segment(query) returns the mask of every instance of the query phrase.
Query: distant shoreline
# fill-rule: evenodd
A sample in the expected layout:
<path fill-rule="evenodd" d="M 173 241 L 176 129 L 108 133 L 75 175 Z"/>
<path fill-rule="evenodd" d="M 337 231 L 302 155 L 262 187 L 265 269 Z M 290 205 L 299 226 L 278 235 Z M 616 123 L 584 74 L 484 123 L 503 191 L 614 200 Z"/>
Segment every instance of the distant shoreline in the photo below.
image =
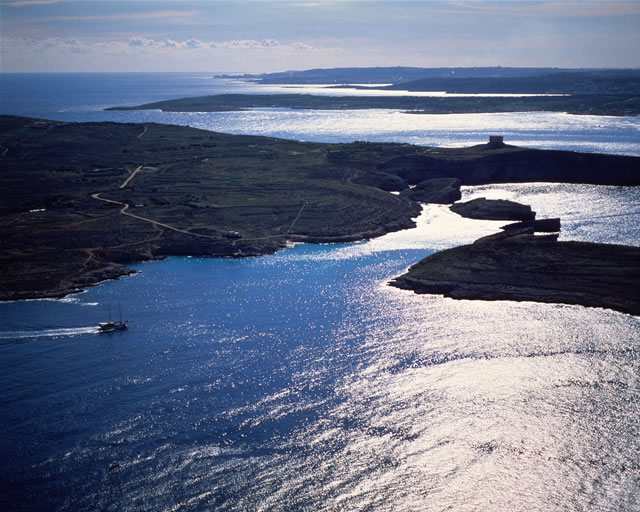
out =
<path fill-rule="evenodd" d="M 176 99 L 131 106 L 116 106 L 105 108 L 106 111 L 148 110 L 160 110 L 168 112 L 216 112 L 239 111 L 258 108 L 278 108 L 332 110 L 392 109 L 414 114 L 444 114 L 530 112 L 534 111 L 561 112 L 578 115 L 629 116 L 640 115 L 640 95 L 587 95 L 553 96 L 481 97 L 362 96 L 320 96 L 304 94 L 277 94 L 271 95 L 249 94 L 220 94 L 222 95 L 204 96 Z"/>

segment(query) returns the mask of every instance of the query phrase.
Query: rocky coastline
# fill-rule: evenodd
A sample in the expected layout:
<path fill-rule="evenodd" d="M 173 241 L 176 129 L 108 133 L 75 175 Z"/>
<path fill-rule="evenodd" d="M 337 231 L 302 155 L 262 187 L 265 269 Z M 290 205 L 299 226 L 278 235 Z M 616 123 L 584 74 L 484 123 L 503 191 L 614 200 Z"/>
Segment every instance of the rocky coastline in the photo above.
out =
<path fill-rule="evenodd" d="M 634 315 L 640 315 L 640 248 L 620 245 L 567 241 L 558 241 L 558 233 L 540 235 L 536 232 L 549 233 L 560 229 L 560 219 L 525 220 L 525 221 L 503 226 L 503 231 L 480 239 L 471 244 L 457 247 L 433 254 L 414 265 L 405 274 L 394 279 L 389 284 L 395 287 L 413 291 L 419 294 L 436 294 L 455 299 L 528 301 L 547 303 L 558 303 L 607 308 Z"/>
<path fill-rule="evenodd" d="M 356 142 L 348 144 L 307 143 L 273 138 L 223 134 L 184 127 L 146 123 L 69 123 L 0 115 L 0 232 L 3 242 L 0 252 L 0 300 L 58 297 L 131 273 L 126 264 L 171 256 L 251 257 L 272 253 L 292 242 L 336 243 L 357 241 L 412 227 L 423 203 L 458 204 L 454 208 L 470 208 L 459 202 L 461 185 L 539 181 L 631 185 L 640 185 L 639 158 L 554 151 L 530 150 L 498 143 L 482 144 L 469 148 L 427 148 L 402 144 Z M 552 220 L 533 220 L 528 207 L 510 205 L 522 214 L 499 217 L 532 224 L 511 226 L 510 235 L 528 229 L 554 231 Z M 480 210 L 491 209 L 496 204 L 484 201 Z M 470 204 L 476 210 L 480 201 Z"/>

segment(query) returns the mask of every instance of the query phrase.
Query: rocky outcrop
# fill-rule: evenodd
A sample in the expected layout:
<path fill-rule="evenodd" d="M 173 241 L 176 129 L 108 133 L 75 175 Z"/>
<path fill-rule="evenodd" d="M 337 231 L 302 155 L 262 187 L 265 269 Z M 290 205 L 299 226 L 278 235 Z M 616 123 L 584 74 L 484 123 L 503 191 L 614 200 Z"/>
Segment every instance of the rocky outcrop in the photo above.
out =
<path fill-rule="evenodd" d="M 479 240 L 472 244 L 454 248 L 433 254 L 410 268 L 406 274 L 395 279 L 390 284 L 396 287 L 422 293 L 440 294 L 457 299 L 504 300 L 575 304 L 594 307 L 602 307 L 640 316 L 640 248 L 627 246 L 581 242 L 557 242 L 557 235 L 535 236 L 532 227 L 508 230 Z"/>
<path fill-rule="evenodd" d="M 407 181 L 398 176 L 381 172 L 371 171 L 354 178 L 351 181 L 356 184 L 375 187 L 387 191 L 400 191 L 407 188 L 409 184 Z"/>
<path fill-rule="evenodd" d="M 536 232 L 546 232 L 550 233 L 559 232 L 561 229 L 561 223 L 560 218 L 548 218 L 550 219 L 527 220 L 501 226 L 501 229 L 507 231 L 525 228 L 532 228 Z"/>
<path fill-rule="evenodd" d="M 466 148 L 438 148 L 427 153 L 397 156 L 384 162 L 378 166 L 378 170 L 399 176 L 412 184 L 431 178 L 452 177 L 459 178 L 463 185 L 479 185 L 497 183 L 548 182 L 559 183 L 578 183 L 627 186 L 640 184 L 639 157 L 616 155 L 530 149 L 506 145 L 501 149 L 491 149 L 487 144 Z"/>
<path fill-rule="evenodd" d="M 479 198 L 467 202 L 457 203 L 453 204 L 450 209 L 461 216 L 474 219 L 493 220 L 507 220 L 530 221 L 534 219 L 536 214 L 530 206 L 507 200 L 491 200 L 484 198 Z"/>
<path fill-rule="evenodd" d="M 400 194 L 410 199 L 423 203 L 448 204 L 453 203 L 461 198 L 461 193 L 460 189 L 461 183 L 459 179 L 455 178 L 436 178 L 419 182 L 415 187 L 404 190 Z"/>

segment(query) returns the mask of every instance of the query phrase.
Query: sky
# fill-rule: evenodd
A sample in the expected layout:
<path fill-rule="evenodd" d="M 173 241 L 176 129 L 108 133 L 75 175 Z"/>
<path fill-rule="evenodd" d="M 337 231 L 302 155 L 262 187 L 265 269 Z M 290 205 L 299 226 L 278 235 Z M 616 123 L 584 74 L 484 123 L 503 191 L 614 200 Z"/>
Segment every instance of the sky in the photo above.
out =
<path fill-rule="evenodd" d="M 472 67 L 476 66 L 640 68 L 640 0 L 559 1 L 431 0 L 395 1 L 337 0 L 333 1 L 209 0 L 0 0 L 0 72 L 155 71 L 270 72 L 312 68 L 390 66 L 445 67 Z"/>

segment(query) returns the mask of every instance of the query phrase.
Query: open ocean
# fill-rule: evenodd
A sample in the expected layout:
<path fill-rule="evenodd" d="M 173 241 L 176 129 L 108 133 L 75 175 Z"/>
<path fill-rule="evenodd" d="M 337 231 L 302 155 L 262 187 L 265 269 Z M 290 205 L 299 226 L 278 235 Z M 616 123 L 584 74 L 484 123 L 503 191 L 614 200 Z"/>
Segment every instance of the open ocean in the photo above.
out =
<path fill-rule="evenodd" d="M 0 303 L 0 510 L 85 511 L 445 511 L 640 511 L 640 318 L 599 308 L 520 302 L 457 301 L 390 288 L 387 282 L 433 251 L 470 242 L 497 229 L 504 222 L 464 220 L 443 206 L 425 206 L 416 227 L 363 243 L 296 246 L 268 256 L 247 259 L 175 258 L 131 266 L 140 273 L 62 299 Z M 263 91 L 257 85 L 212 79 L 214 73 L 158 74 L 46 74 L 0 75 L 0 113 L 70 121 L 146 121 L 174 123 L 233 133 L 250 133 L 318 141 L 398 141 L 441 146 L 461 146 L 485 142 L 489 134 L 503 134 L 506 142 L 523 146 L 640 155 L 640 119 L 543 113 L 452 115 L 414 115 L 388 110 L 356 111 L 295 111 L 280 109 L 219 113 L 103 112 L 103 107 L 217 93 Z M 532 205 L 541 217 L 561 216 L 564 239 L 640 245 L 640 192 L 635 188 L 537 183 L 464 188 L 464 197 L 509 198 Z M 99 336 L 96 326 L 119 301 L 130 324 L 128 331 Z M 286 91 L 282 86 L 268 86 L 268 92 Z"/>

